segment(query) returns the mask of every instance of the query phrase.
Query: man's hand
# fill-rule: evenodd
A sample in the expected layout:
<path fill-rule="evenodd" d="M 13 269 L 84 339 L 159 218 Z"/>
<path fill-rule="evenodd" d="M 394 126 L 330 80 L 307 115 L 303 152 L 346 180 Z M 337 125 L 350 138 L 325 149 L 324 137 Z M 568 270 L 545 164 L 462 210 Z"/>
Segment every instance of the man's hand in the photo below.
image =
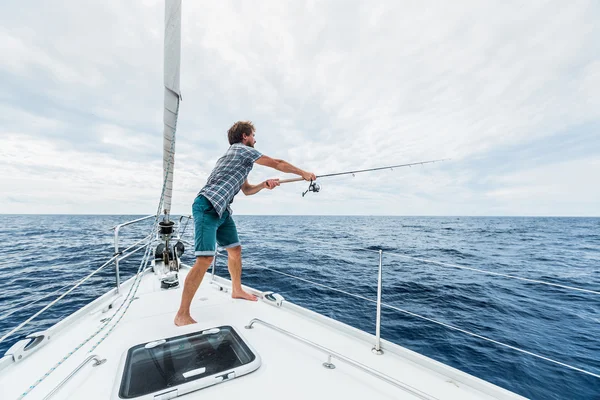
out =
<path fill-rule="evenodd" d="M 280 185 L 280 182 L 278 178 L 276 179 L 270 179 L 263 182 L 263 186 L 268 189 L 271 190 Z"/>
<path fill-rule="evenodd" d="M 304 180 L 309 181 L 314 181 L 317 179 L 315 174 L 310 172 L 302 171 L 301 175 Z"/>

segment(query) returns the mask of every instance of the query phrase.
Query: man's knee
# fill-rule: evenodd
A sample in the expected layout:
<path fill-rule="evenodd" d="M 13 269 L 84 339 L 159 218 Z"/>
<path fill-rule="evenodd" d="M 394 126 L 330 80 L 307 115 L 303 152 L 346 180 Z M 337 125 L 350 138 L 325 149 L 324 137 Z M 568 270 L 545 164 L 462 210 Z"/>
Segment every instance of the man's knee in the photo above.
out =
<path fill-rule="evenodd" d="M 196 256 L 196 261 L 193 267 L 193 268 L 204 269 L 208 269 L 211 264 L 213 260 L 213 256 Z"/>
<path fill-rule="evenodd" d="M 238 246 L 230 248 L 227 248 L 228 256 L 232 258 L 241 258 L 242 249 L 241 245 L 238 245 Z"/>

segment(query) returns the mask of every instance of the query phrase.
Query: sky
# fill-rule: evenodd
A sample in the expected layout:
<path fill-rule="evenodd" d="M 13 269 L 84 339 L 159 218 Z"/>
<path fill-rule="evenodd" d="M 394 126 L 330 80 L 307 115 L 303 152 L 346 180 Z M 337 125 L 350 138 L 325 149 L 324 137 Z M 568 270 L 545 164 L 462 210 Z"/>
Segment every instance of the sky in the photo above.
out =
<path fill-rule="evenodd" d="M 390 215 L 600 216 L 600 18 L 600 1 L 471 1 L 449 2 L 385 1 L 184 1 L 182 23 L 181 108 L 178 122 L 172 214 L 190 214 L 192 203 L 218 158 L 228 149 L 227 130 L 237 120 L 251 120 L 256 127 L 257 149 L 268 156 L 283 159 L 316 175 L 449 157 L 446 162 L 320 180 L 322 191 L 301 196 L 307 184 L 292 183 L 248 197 L 239 192 L 232 205 L 235 214 Z M 164 2 L 160 1 L 33 1 L 3 3 L 0 7 L 0 164 L 0 213 L 65 214 L 153 214 L 157 209 L 162 181 L 162 150 Z M 294 176 L 256 165 L 249 177 L 250 183 Z"/>

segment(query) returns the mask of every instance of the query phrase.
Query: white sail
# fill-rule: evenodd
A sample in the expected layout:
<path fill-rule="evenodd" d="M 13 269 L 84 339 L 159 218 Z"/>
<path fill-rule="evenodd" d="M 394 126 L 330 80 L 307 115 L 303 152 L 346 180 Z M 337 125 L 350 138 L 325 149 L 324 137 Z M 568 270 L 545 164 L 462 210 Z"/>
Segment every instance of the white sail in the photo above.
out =
<path fill-rule="evenodd" d="M 163 179 L 166 175 L 166 185 L 164 194 L 163 209 L 166 214 L 170 214 L 172 195 L 176 128 L 180 98 L 180 64 L 181 42 L 181 0 L 165 0 L 165 28 L 164 51 L 164 107 L 163 158 Z"/>

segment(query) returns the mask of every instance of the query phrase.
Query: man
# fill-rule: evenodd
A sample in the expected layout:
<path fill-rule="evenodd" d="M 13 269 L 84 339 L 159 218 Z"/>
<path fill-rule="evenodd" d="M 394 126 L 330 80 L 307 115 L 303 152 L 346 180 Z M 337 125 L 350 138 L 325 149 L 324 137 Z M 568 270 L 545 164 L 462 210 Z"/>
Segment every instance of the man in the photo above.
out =
<path fill-rule="evenodd" d="M 227 131 L 230 147 L 225 154 L 218 160 L 205 185 L 200 191 L 193 204 L 193 213 L 195 229 L 195 263 L 185 280 L 180 307 L 174 319 L 175 325 L 180 326 L 196 323 L 190 314 L 191 302 L 207 270 L 211 264 L 216 250 L 217 243 L 228 251 L 228 267 L 231 277 L 233 298 L 257 301 L 256 296 L 244 291 L 241 285 L 241 246 L 234 221 L 231 216 L 230 204 L 240 188 L 245 195 L 253 195 L 264 189 L 271 190 L 279 185 L 279 179 L 270 179 L 256 185 L 248 184 L 247 177 L 254 163 L 273 168 L 281 172 L 297 174 L 308 181 L 317 179 L 315 174 L 300 169 L 283 160 L 270 158 L 255 149 L 255 128 L 250 121 L 238 121 Z"/>

